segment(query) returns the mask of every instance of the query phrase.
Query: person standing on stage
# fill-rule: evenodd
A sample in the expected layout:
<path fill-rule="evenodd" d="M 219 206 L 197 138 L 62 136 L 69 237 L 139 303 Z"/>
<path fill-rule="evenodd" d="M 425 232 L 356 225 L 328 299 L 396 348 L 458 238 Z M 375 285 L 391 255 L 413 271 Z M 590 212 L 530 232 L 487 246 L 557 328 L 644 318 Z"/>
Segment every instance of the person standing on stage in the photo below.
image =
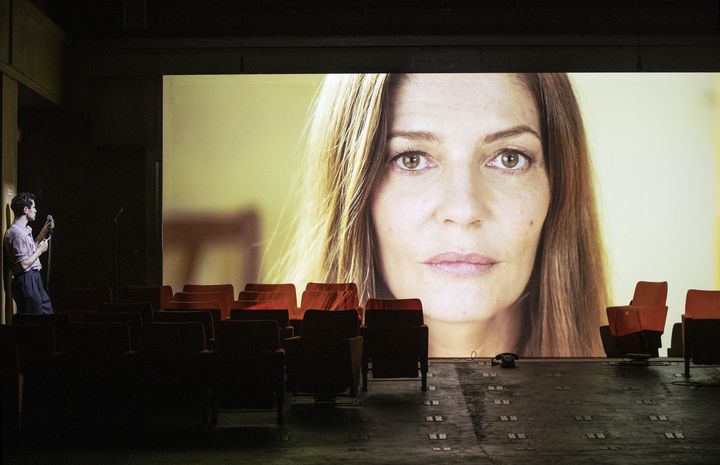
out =
<path fill-rule="evenodd" d="M 32 229 L 28 223 L 36 220 L 37 213 L 34 195 L 29 193 L 18 193 L 11 201 L 11 208 L 15 217 L 13 224 L 7 230 L 4 237 L 4 244 L 5 262 L 13 273 L 12 290 L 12 295 L 17 305 L 17 313 L 38 314 L 54 314 L 51 301 L 44 287 L 40 273 L 42 267 L 39 257 L 48 250 L 49 233 L 54 227 L 54 222 L 50 215 L 37 237 L 33 240 Z"/>

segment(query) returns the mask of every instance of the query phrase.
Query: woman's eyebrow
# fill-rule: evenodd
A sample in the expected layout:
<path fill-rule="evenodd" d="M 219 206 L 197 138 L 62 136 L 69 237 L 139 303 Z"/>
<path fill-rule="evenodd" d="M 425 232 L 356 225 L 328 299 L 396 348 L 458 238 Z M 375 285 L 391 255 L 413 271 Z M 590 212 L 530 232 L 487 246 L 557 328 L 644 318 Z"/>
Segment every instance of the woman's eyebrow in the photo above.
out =
<path fill-rule="evenodd" d="M 434 133 L 426 131 L 397 131 L 388 133 L 387 138 L 389 140 L 395 138 L 403 138 L 416 141 L 433 142 L 442 142 L 442 137 Z"/>
<path fill-rule="evenodd" d="M 494 142 L 498 140 L 515 136 L 526 133 L 533 135 L 540 140 L 542 140 L 541 136 L 535 130 L 528 126 L 524 125 L 519 125 L 510 128 L 492 133 L 485 136 L 484 141 L 485 143 L 489 143 Z"/>

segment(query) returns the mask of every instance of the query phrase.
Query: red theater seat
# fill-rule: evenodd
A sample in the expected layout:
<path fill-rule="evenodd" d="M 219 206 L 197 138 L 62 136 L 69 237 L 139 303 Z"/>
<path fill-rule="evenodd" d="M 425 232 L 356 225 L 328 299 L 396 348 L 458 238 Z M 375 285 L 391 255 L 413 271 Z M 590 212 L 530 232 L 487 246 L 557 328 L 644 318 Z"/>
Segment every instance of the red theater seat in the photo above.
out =
<path fill-rule="evenodd" d="M 173 295 L 173 302 L 204 302 L 207 309 L 207 304 L 211 303 L 210 307 L 214 308 L 217 307 L 221 309 L 221 319 L 228 319 L 230 314 L 231 304 L 231 300 L 229 300 L 227 294 L 223 292 L 178 292 Z M 163 309 L 167 309 L 174 308 L 172 303 Z"/>
<path fill-rule="evenodd" d="M 274 320 L 253 320 L 251 321 L 222 321 L 218 328 L 212 379 L 214 392 L 212 407 L 213 423 L 217 422 L 217 408 L 272 408 L 274 404 L 277 409 L 277 421 L 283 421 L 285 353 L 281 347 L 278 326 Z"/>
<path fill-rule="evenodd" d="M 647 355 L 653 357 L 658 357 L 658 349 L 661 345 L 660 337 L 664 331 L 667 314 L 666 298 L 667 294 L 667 282 L 649 282 L 639 281 L 636 286 L 634 296 L 630 305 L 607 307 L 607 314 L 611 336 L 616 337 L 616 343 L 622 355 L 628 354 Z"/>
<path fill-rule="evenodd" d="M 419 299 L 368 299 L 365 309 L 365 323 L 361 328 L 361 334 L 364 338 L 362 366 L 363 378 L 363 390 L 367 390 L 368 371 L 372 371 L 373 378 L 417 378 L 420 372 L 422 390 L 427 391 L 428 351 L 428 327 L 424 324 L 422 304 Z"/>
<path fill-rule="evenodd" d="M 221 293 L 225 294 L 228 302 L 233 302 L 235 293 L 234 290 L 234 286 L 228 283 L 226 284 L 186 284 L 183 288 L 183 292 L 200 293 Z"/>
<path fill-rule="evenodd" d="M 158 310 L 163 308 L 163 306 L 172 300 L 173 292 L 172 287 L 168 285 L 159 286 L 129 285 L 125 285 L 120 288 L 118 301 L 121 303 L 130 303 L 149 302 L 153 310 Z"/>
<path fill-rule="evenodd" d="M 286 340 L 288 383 L 293 393 L 312 393 L 319 399 L 330 399 L 349 390 L 352 396 L 357 395 L 360 375 L 360 367 L 362 354 L 363 338 L 359 336 L 358 314 L 353 310 L 326 311 L 322 310 L 307 310 L 303 324 L 303 334 Z"/>
<path fill-rule="evenodd" d="M 281 283 L 277 284 L 263 283 L 247 283 L 244 289 L 245 291 L 266 292 L 276 292 L 281 294 L 291 303 L 292 307 L 297 307 L 297 294 L 295 285 L 291 283 Z"/>
<path fill-rule="evenodd" d="M 689 370 L 691 361 L 695 364 L 711 364 L 720 363 L 720 290 L 698 290 L 690 289 L 686 296 L 685 312 L 682 316 L 683 353 L 685 364 L 685 378 L 690 376 Z"/>
<path fill-rule="evenodd" d="M 362 320 L 363 310 L 359 307 L 359 303 L 357 291 L 347 290 L 335 290 L 331 291 L 313 290 L 305 290 L 302 295 L 300 311 L 298 315 L 298 319 L 303 319 L 305 313 L 309 310 L 336 310 L 355 309 L 361 321 Z"/>

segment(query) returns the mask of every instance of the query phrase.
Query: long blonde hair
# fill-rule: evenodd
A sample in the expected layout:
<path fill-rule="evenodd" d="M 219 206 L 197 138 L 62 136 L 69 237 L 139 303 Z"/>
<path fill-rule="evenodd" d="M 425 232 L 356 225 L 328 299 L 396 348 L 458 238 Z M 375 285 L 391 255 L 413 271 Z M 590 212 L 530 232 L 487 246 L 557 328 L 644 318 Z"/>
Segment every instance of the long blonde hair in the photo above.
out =
<path fill-rule="evenodd" d="M 358 285 L 363 303 L 369 297 L 381 297 L 385 287 L 376 265 L 377 255 L 370 211 L 372 195 L 382 176 L 386 135 L 388 95 L 401 77 L 385 74 L 327 75 L 316 99 L 307 133 L 308 142 L 301 196 L 301 207 L 295 222 L 295 238 L 274 279 L 299 283 L 311 281 L 330 282 L 354 282 Z M 521 335 L 526 344 L 521 352 L 526 356 L 596 356 L 601 354 L 598 330 L 607 298 L 604 252 L 599 232 L 589 156 L 580 112 L 569 80 L 565 74 L 529 74 L 518 76 L 534 97 L 541 116 L 543 146 L 552 195 L 538 249 L 534 271 L 528 285 L 528 316 Z"/>

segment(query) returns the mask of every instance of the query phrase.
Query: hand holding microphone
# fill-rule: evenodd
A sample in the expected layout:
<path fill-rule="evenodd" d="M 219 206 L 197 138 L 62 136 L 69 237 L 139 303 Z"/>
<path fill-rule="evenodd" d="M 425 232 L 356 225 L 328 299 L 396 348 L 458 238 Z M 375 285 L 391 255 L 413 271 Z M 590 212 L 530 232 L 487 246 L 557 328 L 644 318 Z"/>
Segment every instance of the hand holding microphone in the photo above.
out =
<path fill-rule="evenodd" d="M 55 227 L 54 220 L 52 216 L 53 215 L 47 215 L 46 223 L 45 226 L 47 230 L 46 238 L 49 239 L 51 238 Z"/>

